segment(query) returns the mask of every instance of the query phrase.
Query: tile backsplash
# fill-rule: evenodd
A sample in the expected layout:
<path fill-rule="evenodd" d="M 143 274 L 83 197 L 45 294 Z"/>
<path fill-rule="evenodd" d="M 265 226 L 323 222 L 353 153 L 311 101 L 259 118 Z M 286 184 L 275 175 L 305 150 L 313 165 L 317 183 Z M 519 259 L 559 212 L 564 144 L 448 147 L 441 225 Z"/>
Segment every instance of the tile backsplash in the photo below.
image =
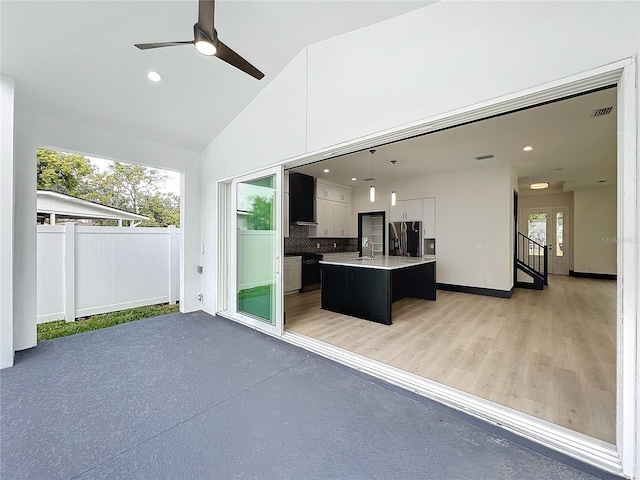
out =
<path fill-rule="evenodd" d="M 354 252 L 358 251 L 357 238 L 309 238 L 309 226 L 305 225 L 290 224 L 289 237 L 284 239 L 284 246 L 285 254 L 298 253 L 322 253 L 345 252 Z M 321 248 L 316 248 L 318 243 Z M 337 245 L 334 249 L 334 243 Z"/>

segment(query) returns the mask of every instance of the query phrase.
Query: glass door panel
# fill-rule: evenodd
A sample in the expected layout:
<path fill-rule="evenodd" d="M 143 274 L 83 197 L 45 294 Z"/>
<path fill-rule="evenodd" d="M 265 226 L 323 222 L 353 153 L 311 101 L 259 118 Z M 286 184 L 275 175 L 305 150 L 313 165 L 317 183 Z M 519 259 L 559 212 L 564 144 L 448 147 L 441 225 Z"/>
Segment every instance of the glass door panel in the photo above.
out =
<path fill-rule="evenodd" d="M 532 239 L 537 243 L 544 246 L 547 244 L 547 213 L 529 213 L 527 217 L 527 236 Z M 542 251 L 537 252 L 531 251 L 530 255 L 542 254 Z"/>
<path fill-rule="evenodd" d="M 282 334 L 282 303 L 281 254 L 282 248 L 281 203 L 282 168 L 274 168 L 252 175 L 239 178 L 233 181 L 233 207 L 235 211 L 232 219 L 234 236 L 231 245 L 235 245 L 235 253 L 231 254 L 231 270 L 234 274 L 230 287 L 233 288 L 234 317 L 245 323 L 276 334 Z"/>
<path fill-rule="evenodd" d="M 275 287 L 276 277 L 274 268 L 276 233 L 275 198 L 276 200 L 275 176 L 269 176 L 264 178 L 237 183 L 237 298 L 238 312 L 245 313 L 271 324 L 275 324 Z"/>
<path fill-rule="evenodd" d="M 556 230 L 555 253 L 556 257 L 560 257 L 564 256 L 563 246 L 564 220 L 564 212 L 556 212 Z"/>

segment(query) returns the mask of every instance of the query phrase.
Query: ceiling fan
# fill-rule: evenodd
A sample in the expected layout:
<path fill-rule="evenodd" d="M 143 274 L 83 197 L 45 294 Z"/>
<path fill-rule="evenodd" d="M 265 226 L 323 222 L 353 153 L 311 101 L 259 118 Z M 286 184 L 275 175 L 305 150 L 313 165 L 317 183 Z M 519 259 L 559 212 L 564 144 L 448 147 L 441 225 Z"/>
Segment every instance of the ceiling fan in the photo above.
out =
<path fill-rule="evenodd" d="M 215 56 L 259 80 L 263 78 L 264 74 L 218 39 L 217 31 L 214 27 L 215 0 L 199 0 L 198 20 L 194 27 L 194 40 L 190 41 L 166 42 L 158 43 L 134 44 L 137 48 L 143 50 L 173 46 L 188 45 L 193 44 L 198 52 L 204 55 L 211 56 Z"/>

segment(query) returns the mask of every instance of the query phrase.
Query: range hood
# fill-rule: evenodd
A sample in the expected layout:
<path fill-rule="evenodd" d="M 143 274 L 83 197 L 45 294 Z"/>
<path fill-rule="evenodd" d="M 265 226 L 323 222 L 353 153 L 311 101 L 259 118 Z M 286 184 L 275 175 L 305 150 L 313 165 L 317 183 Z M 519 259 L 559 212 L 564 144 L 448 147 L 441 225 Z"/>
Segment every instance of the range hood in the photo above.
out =
<path fill-rule="evenodd" d="M 299 225 L 317 226 L 315 211 L 315 177 L 299 173 L 290 173 L 289 178 L 289 210 L 290 222 Z"/>

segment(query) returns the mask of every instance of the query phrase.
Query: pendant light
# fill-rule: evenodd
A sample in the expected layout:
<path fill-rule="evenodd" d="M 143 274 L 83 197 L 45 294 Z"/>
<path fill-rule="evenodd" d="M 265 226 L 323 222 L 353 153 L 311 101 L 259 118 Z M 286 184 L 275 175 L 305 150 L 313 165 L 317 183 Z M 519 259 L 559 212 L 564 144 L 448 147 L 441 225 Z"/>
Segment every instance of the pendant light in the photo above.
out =
<path fill-rule="evenodd" d="M 395 165 L 397 161 L 398 160 L 391 160 L 392 166 L 392 185 L 395 186 Z M 396 206 L 397 201 L 396 196 L 396 191 L 392 189 L 391 196 L 391 204 L 392 206 Z"/>
<path fill-rule="evenodd" d="M 375 186 L 371 184 L 370 189 L 370 193 L 369 191 L 370 196 L 369 198 L 371 203 L 375 203 Z M 376 150 L 371 148 L 370 152 L 372 156 L 371 159 L 371 180 L 373 180 L 374 179 L 373 174 L 373 156 Z"/>

